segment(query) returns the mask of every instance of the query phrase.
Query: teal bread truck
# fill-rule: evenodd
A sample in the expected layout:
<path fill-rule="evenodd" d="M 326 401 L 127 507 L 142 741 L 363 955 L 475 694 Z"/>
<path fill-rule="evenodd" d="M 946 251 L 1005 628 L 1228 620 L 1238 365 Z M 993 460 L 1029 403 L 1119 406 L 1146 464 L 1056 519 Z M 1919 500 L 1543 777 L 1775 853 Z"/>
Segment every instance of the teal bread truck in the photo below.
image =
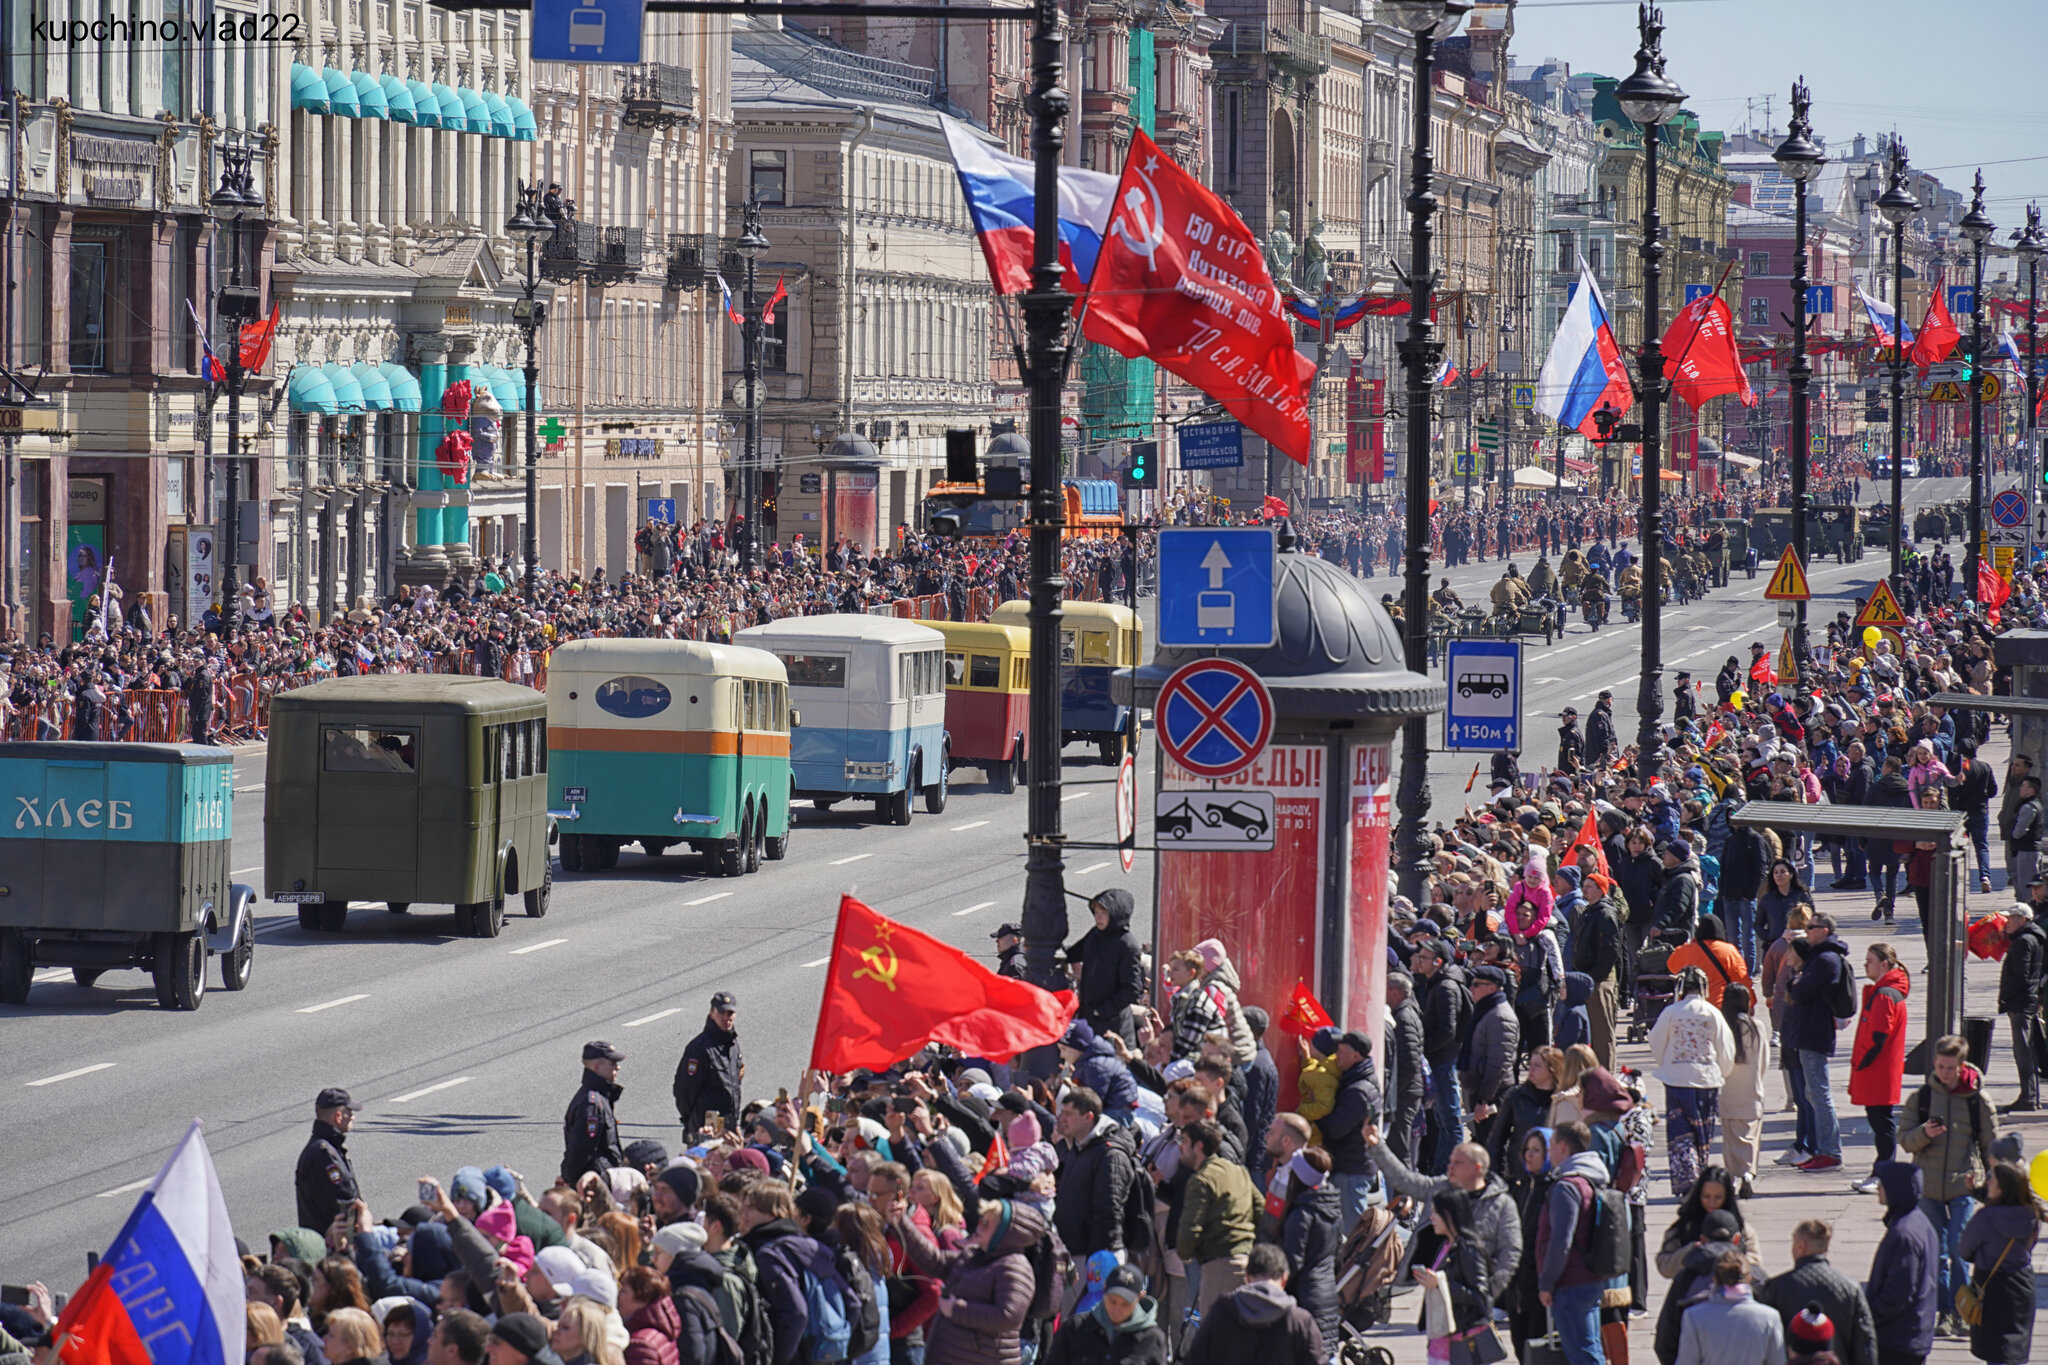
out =
<path fill-rule="evenodd" d="M 197 745 L 61 742 L 0 742 L 0 1004 L 24 1004 L 38 968 L 70 968 L 77 985 L 91 987 L 106 970 L 138 968 L 152 973 L 159 1002 L 170 1009 L 195 1010 L 203 996 L 208 958 L 220 957 L 222 986 L 238 992 L 248 984 L 254 952 L 253 888 L 230 881 L 234 771 L 229 751 Z"/>

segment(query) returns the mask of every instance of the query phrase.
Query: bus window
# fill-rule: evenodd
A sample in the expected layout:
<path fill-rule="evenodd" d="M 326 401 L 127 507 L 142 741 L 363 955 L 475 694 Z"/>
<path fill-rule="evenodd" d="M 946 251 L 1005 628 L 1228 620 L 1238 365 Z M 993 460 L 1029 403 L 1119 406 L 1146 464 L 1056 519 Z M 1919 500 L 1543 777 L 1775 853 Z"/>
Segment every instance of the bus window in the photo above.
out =
<path fill-rule="evenodd" d="M 515 732 L 519 727 L 513 723 L 496 727 L 498 734 L 500 780 L 513 780 L 519 776 L 519 768 Z"/>
<path fill-rule="evenodd" d="M 1019 656 L 1013 660 L 1011 689 L 1017 691 L 1029 691 L 1029 663 L 1028 658 Z"/>
<path fill-rule="evenodd" d="M 965 680 L 966 656 L 959 652 L 946 652 L 945 657 L 945 678 L 947 687 L 963 686 Z M 981 656 L 976 656 L 977 663 Z"/>
<path fill-rule="evenodd" d="M 413 773 L 416 769 L 417 735 L 411 730 L 388 730 L 357 727 L 325 727 L 323 765 L 328 772 L 371 773 Z"/>
<path fill-rule="evenodd" d="M 785 665 L 790 686 L 830 688 L 844 688 L 846 684 L 847 655 L 780 655 Z"/>
<path fill-rule="evenodd" d="M 1061 634 L 1061 664 L 1070 665 L 1076 663 L 1076 633 L 1071 630 L 1064 630 Z"/>
<path fill-rule="evenodd" d="M 751 679 L 742 682 L 743 694 L 743 728 L 747 730 L 760 730 L 759 684 Z"/>
<path fill-rule="evenodd" d="M 1079 662 L 1085 665 L 1110 665 L 1113 661 L 1110 635 L 1100 632 L 1084 632 L 1081 636 L 1081 648 Z"/>
<path fill-rule="evenodd" d="M 787 733 L 789 729 L 789 712 L 788 693 L 786 685 L 779 683 L 772 685 L 774 711 L 772 728 L 778 732 Z"/>
<path fill-rule="evenodd" d="M 533 753 L 532 749 L 533 735 L 533 722 L 529 720 L 517 723 L 515 727 L 517 743 L 517 756 L 518 776 L 529 777 L 533 775 Z"/>
<path fill-rule="evenodd" d="M 1000 662 L 998 656 L 975 654 L 971 660 L 970 685 L 979 688 L 995 688 L 999 686 L 1001 677 Z"/>
<path fill-rule="evenodd" d="M 531 722 L 534 728 L 534 737 L 532 750 L 534 757 L 534 775 L 544 775 L 548 772 L 547 762 L 548 758 L 547 721 L 542 717 Z"/>

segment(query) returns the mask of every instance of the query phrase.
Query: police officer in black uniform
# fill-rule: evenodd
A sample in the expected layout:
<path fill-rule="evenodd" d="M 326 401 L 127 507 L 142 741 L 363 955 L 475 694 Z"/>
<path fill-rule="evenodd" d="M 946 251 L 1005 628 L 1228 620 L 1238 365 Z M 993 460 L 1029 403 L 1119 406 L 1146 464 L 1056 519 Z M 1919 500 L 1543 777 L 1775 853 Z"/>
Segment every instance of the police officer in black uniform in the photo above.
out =
<path fill-rule="evenodd" d="M 606 1041 L 587 1042 L 582 1049 L 584 1071 L 581 1084 L 564 1115 L 565 1153 L 561 1169 L 562 1178 L 572 1185 L 588 1172 L 604 1173 L 625 1163 L 615 1110 L 622 1088 L 616 1080 L 624 1054 Z"/>
<path fill-rule="evenodd" d="M 996 941 L 999 975 L 1021 980 L 1025 978 L 1022 928 L 1014 922 L 1005 922 L 990 936 Z"/>
<path fill-rule="evenodd" d="M 686 1144 L 693 1143 L 708 1113 L 719 1113 L 729 1125 L 738 1122 L 744 1066 L 736 1031 L 737 998 L 732 992 L 719 991 L 712 997 L 704 1028 L 687 1046 L 676 1071 L 672 1089 Z"/>
<path fill-rule="evenodd" d="M 1587 763 L 1599 769 L 1612 761 L 1618 753 L 1617 738 L 1612 716 L 1612 690 L 1601 690 L 1586 723 L 1586 745 Z"/>
<path fill-rule="evenodd" d="M 1698 711 L 1697 701 L 1691 686 L 1692 677 L 1689 671 L 1677 671 L 1674 692 L 1674 722 L 1681 725 L 1697 718 Z"/>
<path fill-rule="evenodd" d="M 1558 771 L 1565 773 L 1576 773 L 1581 769 L 1583 745 L 1578 729 L 1578 714 L 1575 708 L 1567 707 L 1562 712 L 1559 733 Z"/>
<path fill-rule="evenodd" d="M 358 1108 L 344 1088 L 324 1088 L 316 1097 L 316 1117 L 311 1137 L 298 1158 L 295 1177 L 298 1225 L 324 1234 L 340 1213 L 359 1197 L 359 1186 L 346 1151 L 345 1140 Z"/>

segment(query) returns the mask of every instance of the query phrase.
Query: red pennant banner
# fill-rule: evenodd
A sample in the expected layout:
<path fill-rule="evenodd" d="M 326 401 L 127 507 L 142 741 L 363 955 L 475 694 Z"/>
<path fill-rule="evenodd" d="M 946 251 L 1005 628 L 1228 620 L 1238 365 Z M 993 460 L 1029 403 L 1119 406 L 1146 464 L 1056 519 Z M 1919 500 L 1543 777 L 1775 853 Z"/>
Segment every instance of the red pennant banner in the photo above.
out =
<path fill-rule="evenodd" d="M 1304 1038 L 1311 1037 L 1321 1028 L 1333 1026 L 1333 1021 L 1304 981 L 1298 979 L 1292 991 L 1288 1005 L 1281 1018 L 1281 1026 L 1284 1031 Z"/>
<path fill-rule="evenodd" d="M 1718 294 L 1708 294 L 1684 306 L 1662 339 L 1662 349 L 1669 365 L 1673 392 L 1696 411 L 1710 398 L 1731 393 L 1737 394 L 1744 406 L 1755 406 L 1756 400 L 1736 346 L 1729 306 Z"/>

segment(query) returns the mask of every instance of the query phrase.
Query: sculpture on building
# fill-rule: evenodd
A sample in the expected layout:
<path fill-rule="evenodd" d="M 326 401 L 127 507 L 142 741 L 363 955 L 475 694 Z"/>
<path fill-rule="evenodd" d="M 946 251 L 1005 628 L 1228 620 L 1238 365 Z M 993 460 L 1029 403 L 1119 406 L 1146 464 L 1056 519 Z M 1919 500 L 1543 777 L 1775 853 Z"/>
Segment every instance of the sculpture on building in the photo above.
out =
<path fill-rule="evenodd" d="M 1291 214 L 1285 209 L 1276 212 L 1274 226 L 1268 234 L 1264 246 L 1265 258 L 1270 275 L 1276 285 L 1285 287 L 1292 283 L 1296 256 L 1296 246 L 1291 233 Z"/>
<path fill-rule="evenodd" d="M 1329 276 L 1329 255 L 1321 237 L 1325 226 L 1321 218 L 1313 219 L 1309 232 L 1302 243 L 1298 264 L 1298 282 L 1306 294 L 1320 295 Z"/>

